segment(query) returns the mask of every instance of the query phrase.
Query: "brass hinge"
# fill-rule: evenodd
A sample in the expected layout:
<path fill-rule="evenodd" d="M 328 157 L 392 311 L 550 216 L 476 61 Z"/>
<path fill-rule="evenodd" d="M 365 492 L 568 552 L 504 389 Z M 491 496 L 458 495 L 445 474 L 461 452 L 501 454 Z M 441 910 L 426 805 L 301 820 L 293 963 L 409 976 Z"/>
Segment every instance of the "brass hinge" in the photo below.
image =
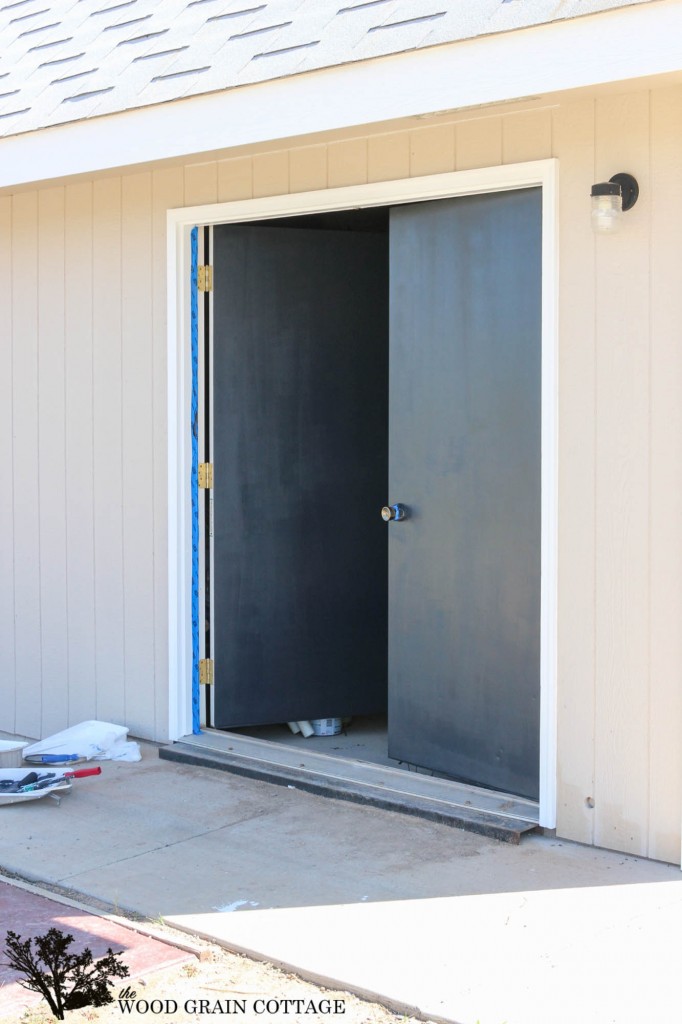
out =
<path fill-rule="evenodd" d="M 198 267 L 198 290 L 201 292 L 211 292 L 213 289 L 213 268 L 209 265 L 202 265 Z"/>
<path fill-rule="evenodd" d="M 198 468 L 198 484 L 201 489 L 213 489 L 213 463 L 201 463 Z"/>
<path fill-rule="evenodd" d="M 214 663 L 213 659 L 201 659 L 199 662 L 199 683 L 205 685 L 212 685 L 214 682 Z"/>

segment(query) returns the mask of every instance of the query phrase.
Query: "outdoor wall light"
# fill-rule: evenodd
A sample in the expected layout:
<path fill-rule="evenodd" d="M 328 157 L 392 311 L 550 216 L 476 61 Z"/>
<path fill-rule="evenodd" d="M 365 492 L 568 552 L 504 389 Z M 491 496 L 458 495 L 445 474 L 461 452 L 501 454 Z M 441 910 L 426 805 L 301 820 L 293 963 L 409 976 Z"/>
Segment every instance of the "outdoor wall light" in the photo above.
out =
<path fill-rule="evenodd" d="M 605 182 L 597 183 L 592 186 L 591 193 L 591 217 L 593 230 L 597 233 L 603 234 L 616 232 L 620 226 L 623 212 L 630 210 L 636 202 L 639 194 L 639 188 L 636 179 L 628 173 L 618 173 Z"/>

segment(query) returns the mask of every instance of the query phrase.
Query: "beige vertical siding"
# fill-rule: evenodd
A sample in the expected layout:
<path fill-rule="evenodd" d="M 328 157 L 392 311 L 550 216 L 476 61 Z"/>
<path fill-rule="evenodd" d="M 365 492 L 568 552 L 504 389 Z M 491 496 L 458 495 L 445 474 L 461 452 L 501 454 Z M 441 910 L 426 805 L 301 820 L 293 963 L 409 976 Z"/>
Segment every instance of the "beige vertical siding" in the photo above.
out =
<path fill-rule="evenodd" d="M 423 128 L 410 132 L 410 176 L 419 176 L 455 170 L 455 130 L 454 126 L 446 124 Z"/>
<path fill-rule="evenodd" d="M 682 123 L 682 90 L 674 89 L 652 92 L 650 110 L 651 152 L 650 174 L 652 243 L 650 261 L 650 438 L 649 581 L 650 603 L 648 735 L 649 857 L 674 860 L 680 844 L 678 822 L 682 773 L 682 684 L 682 489 L 682 301 L 680 243 L 682 219 L 682 141 L 679 128 Z"/>
<path fill-rule="evenodd" d="M 502 164 L 502 123 L 500 117 L 489 117 L 482 119 L 465 121 L 457 125 L 457 151 L 456 170 L 466 170 L 486 166 L 494 166 Z"/>
<path fill-rule="evenodd" d="M 12 481 L 14 538 L 14 647 L 16 690 L 16 716 L 35 732 L 41 726 L 41 628 L 40 579 L 41 558 L 40 539 L 39 443 L 38 360 L 38 307 L 35 283 L 38 267 L 38 206 L 36 193 L 17 196 L 12 209 L 12 289 L 11 320 L 13 340 L 11 370 L 13 397 L 13 462 L 7 478 Z"/>
<path fill-rule="evenodd" d="M 594 177 L 594 102 L 586 101 L 561 108 L 553 118 L 554 154 L 560 161 L 560 279 L 567 284 L 560 306 L 559 327 L 560 342 L 559 371 L 561 398 L 559 405 L 559 559 L 560 571 L 558 652 L 559 674 L 558 711 L 558 817 L 561 832 L 585 843 L 593 843 L 596 808 L 592 810 L 587 802 L 595 799 L 595 604 L 596 596 L 595 523 L 596 519 L 595 478 L 596 423 L 595 418 L 596 373 L 595 354 L 595 240 L 585 206 Z"/>
<path fill-rule="evenodd" d="M 94 532 L 93 359 L 93 188 L 88 182 L 66 186 L 65 198 L 65 384 L 66 546 L 67 568 L 66 583 L 68 662 L 67 710 L 78 709 L 81 719 L 95 718 L 96 709 L 95 660 L 95 593 Z M 49 687 L 49 673 L 43 679 L 44 688 Z"/>
<path fill-rule="evenodd" d="M 0 490 L 0 729 L 38 737 L 91 717 L 126 723 L 138 736 L 163 737 L 167 729 L 167 619 L 166 318 L 165 295 L 166 211 L 185 202 L 185 171 L 180 167 L 151 173 L 109 178 L 0 199 L 0 300 L 3 312 L 0 342 L 5 372 L 0 378 L 0 470 L 13 485 Z"/>
<path fill-rule="evenodd" d="M 154 590 L 153 581 L 155 549 L 153 503 L 154 438 L 153 433 L 153 305 L 150 285 L 152 258 L 152 176 L 150 172 L 124 177 L 122 183 L 121 240 L 123 256 L 122 267 L 122 340 L 121 357 L 124 394 L 122 425 L 123 560 L 125 644 L 125 696 L 126 722 L 135 733 L 154 722 L 155 687 L 153 630 L 154 616 Z"/>
<path fill-rule="evenodd" d="M 368 181 L 381 181 L 402 179 L 410 176 L 410 138 L 407 132 L 397 132 L 391 134 L 381 135 L 368 140 Z"/>
<path fill-rule="evenodd" d="M 66 447 L 66 409 L 65 234 L 65 196 L 63 188 L 41 191 L 38 195 L 38 368 L 37 391 L 38 397 L 40 520 L 40 640 L 42 679 L 48 681 L 40 692 L 40 730 L 44 733 L 59 730 L 69 701 L 66 520 L 67 506 Z"/>
<path fill-rule="evenodd" d="M 288 155 L 285 151 L 265 154 L 254 157 L 252 169 L 253 197 L 259 197 L 270 195 L 286 194 L 289 190 Z"/>
<path fill-rule="evenodd" d="M 38 735 L 91 715 L 123 721 L 140 735 L 164 738 L 167 715 L 165 213 L 168 208 L 413 176 L 555 156 L 560 160 L 559 551 L 558 832 L 565 837 L 679 862 L 682 805 L 682 488 L 682 263 L 678 253 L 682 224 L 682 89 L 668 88 L 557 103 L 546 109 L 476 112 L 413 127 L 247 155 L 225 153 L 223 157 L 0 199 L 0 300 L 5 316 L 1 337 L 6 373 L 0 377 L 0 470 L 15 489 L 0 489 L 0 528 L 6 541 L 0 549 L 0 727 Z M 589 226 L 589 187 L 621 169 L 637 174 L 643 193 L 619 237 L 595 238 Z"/>
<path fill-rule="evenodd" d="M 220 202 L 226 202 L 253 198 L 253 161 L 249 158 L 235 158 L 219 161 L 217 166 L 218 176 L 218 198 Z M 301 191 L 314 186 L 307 183 L 301 186 Z M 326 161 L 326 147 L 317 147 L 322 150 Z"/>
<path fill-rule="evenodd" d="M 607 98 L 597 105 L 595 167 L 598 180 L 608 179 L 610 167 L 636 170 L 644 198 L 628 218 L 628 230 L 617 237 L 598 237 L 596 248 L 596 407 L 597 429 L 596 462 L 596 574 L 597 578 L 595 760 L 599 813 L 595 818 L 595 842 L 640 854 L 647 851 L 648 804 L 650 594 L 648 572 L 649 551 L 650 369 L 649 272 L 650 250 L 650 201 L 648 145 L 648 95 Z"/>
<path fill-rule="evenodd" d="M 123 570 L 123 460 L 122 437 L 123 400 L 122 355 L 122 210 L 121 179 L 115 178 L 95 182 L 93 189 L 93 426 L 95 605 L 95 666 L 97 718 L 105 721 L 120 718 L 124 707 L 125 657 L 125 592 Z"/>
<path fill-rule="evenodd" d="M 15 610 L 14 587 L 15 576 L 14 557 L 14 501 L 13 478 L 14 448 L 13 428 L 14 410 L 13 388 L 12 273 L 12 202 L 10 198 L 0 197 L 0 308 L 3 312 L 0 324 L 0 355 L 3 371 L 0 375 L 0 473 L 6 485 L 0 487 L 0 706 L 2 713 L 0 728 L 13 730 L 16 719 L 16 671 L 14 622 Z"/>
<path fill-rule="evenodd" d="M 364 139 L 352 139 L 330 144 L 328 148 L 327 173 L 328 186 L 332 188 L 366 183 L 368 179 L 368 141 Z"/>
<path fill-rule="evenodd" d="M 502 153 L 503 163 L 513 163 L 536 159 L 552 157 L 552 116 L 549 110 L 540 110 L 519 113 L 502 120 Z"/>

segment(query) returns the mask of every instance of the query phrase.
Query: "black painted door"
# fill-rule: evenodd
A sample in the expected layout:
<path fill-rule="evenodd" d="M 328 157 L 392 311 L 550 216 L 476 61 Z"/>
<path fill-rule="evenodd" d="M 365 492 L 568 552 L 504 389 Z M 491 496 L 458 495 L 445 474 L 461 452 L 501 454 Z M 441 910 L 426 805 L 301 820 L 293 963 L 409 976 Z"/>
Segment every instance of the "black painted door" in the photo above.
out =
<path fill-rule="evenodd" d="M 539 784 L 540 609 L 541 287 L 541 194 L 539 188 L 410 205 L 390 211 L 390 501 L 408 505 L 410 518 L 389 524 L 389 756 L 497 789 L 537 799 Z"/>
<path fill-rule="evenodd" d="M 214 229 L 214 535 L 215 725 L 229 727 L 380 712 L 386 708 L 387 591 L 387 538 L 379 513 L 387 490 L 387 371 L 388 288 L 387 237 L 368 233 L 249 225 Z"/>

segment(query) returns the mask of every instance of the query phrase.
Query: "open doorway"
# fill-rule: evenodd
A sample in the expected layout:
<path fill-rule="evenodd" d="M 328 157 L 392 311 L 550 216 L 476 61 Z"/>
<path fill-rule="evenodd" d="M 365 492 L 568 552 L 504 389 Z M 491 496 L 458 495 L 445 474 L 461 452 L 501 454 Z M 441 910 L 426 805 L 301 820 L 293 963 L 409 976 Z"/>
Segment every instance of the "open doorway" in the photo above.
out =
<path fill-rule="evenodd" d="M 422 203 L 220 226 L 214 229 L 213 439 L 215 484 L 212 632 L 216 677 L 212 724 L 289 745 L 305 742 L 288 730 L 286 722 L 345 720 L 345 733 L 313 742 L 327 753 L 408 768 L 538 800 L 540 767 L 541 356 L 542 196 L 538 187 Z M 392 503 L 406 511 L 387 524 L 380 511 Z"/>
<path fill-rule="evenodd" d="M 212 372 L 216 474 L 214 620 L 217 671 L 233 681 L 228 692 L 217 687 L 213 710 L 214 726 L 269 741 L 382 764 L 400 764 L 388 756 L 388 533 L 379 513 L 388 497 L 389 209 L 369 208 L 215 228 L 213 242 L 215 292 Z M 313 729 L 334 735 L 303 737 Z"/>

